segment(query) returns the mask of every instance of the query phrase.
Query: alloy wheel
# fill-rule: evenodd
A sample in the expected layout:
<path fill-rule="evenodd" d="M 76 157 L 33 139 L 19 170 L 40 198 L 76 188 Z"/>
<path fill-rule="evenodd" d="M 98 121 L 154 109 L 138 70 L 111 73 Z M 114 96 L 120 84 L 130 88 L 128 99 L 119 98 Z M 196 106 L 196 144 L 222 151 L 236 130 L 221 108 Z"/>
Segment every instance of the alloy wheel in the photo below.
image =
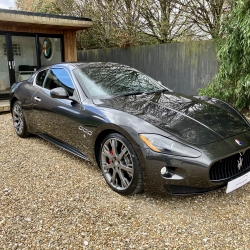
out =
<path fill-rule="evenodd" d="M 24 119 L 22 109 L 20 105 L 19 104 L 15 104 L 13 108 L 13 122 L 16 133 L 19 135 L 23 133 L 24 125 Z"/>
<path fill-rule="evenodd" d="M 104 176 L 109 185 L 114 189 L 118 191 L 122 191 L 128 189 L 131 184 L 133 180 L 134 172 L 134 165 L 131 154 L 128 148 L 123 141 L 117 138 L 110 138 L 106 140 L 102 146 L 101 157 L 101 165 Z"/>

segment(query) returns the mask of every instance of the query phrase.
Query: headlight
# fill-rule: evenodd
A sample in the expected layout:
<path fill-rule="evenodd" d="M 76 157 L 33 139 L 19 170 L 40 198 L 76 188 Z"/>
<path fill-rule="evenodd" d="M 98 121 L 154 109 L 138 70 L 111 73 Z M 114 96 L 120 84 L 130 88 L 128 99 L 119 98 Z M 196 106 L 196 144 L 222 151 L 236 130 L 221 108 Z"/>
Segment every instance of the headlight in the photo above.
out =
<path fill-rule="evenodd" d="M 183 144 L 177 142 L 165 137 L 159 135 L 153 134 L 141 134 L 139 135 L 142 141 L 151 149 L 156 152 L 157 152 L 176 155 L 190 157 L 197 157 L 202 156 L 200 152 L 194 149 Z"/>

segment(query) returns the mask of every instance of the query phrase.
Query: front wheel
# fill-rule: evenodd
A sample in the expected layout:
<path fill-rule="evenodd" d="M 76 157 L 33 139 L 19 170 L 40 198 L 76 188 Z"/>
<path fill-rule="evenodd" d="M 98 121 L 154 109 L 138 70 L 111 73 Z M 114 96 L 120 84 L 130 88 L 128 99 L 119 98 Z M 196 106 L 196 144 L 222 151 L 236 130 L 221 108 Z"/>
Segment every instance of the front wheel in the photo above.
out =
<path fill-rule="evenodd" d="M 141 192 L 143 184 L 142 177 L 142 172 L 141 168 L 140 163 L 134 150 L 132 146 L 125 137 L 120 134 L 116 133 L 112 133 L 105 137 L 101 145 L 100 152 L 100 157 L 99 155 L 101 169 L 105 179 L 109 186 L 115 191 L 120 194 L 125 195 L 130 195 Z"/>
<path fill-rule="evenodd" d="M 24 138 L 30 136 L 30 133 L 28 132 L 26 123 L 22 108 L 21 102 L 20 101 L 16 101 L 13 106 L 12 113 L 13 123 L 16 134 L 20 137 Z"/>

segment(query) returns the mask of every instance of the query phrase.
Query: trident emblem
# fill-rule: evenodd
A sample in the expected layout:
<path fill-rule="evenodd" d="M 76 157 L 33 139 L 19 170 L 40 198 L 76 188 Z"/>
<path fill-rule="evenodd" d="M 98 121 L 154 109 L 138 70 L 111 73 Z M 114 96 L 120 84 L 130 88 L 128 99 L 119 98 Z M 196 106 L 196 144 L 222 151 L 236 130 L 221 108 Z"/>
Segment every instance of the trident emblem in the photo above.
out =
<path fill-rule="evenodd" d="M 240 170 L 243 164 L 242 152 L 241 154 L 240 152 L 240 157 L 238 161 L 237 159 L 238 165 L 237 164 L 238 170 Z"/>

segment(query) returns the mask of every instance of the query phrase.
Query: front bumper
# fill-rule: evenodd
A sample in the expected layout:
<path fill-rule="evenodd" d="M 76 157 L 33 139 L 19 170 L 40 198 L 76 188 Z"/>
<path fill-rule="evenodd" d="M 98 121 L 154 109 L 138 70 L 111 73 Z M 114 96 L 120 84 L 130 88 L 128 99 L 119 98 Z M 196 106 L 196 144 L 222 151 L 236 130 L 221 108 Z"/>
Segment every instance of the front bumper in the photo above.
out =
<path fill-rule="evenodd" d="M 191 158 L 157 153 L 147 148 L 141 148 L 145 162 L 145 185 L 146 189 L 150 189 L 151 192 L 167 192 L 171 194 L 181 195 L 196 194 L 207 192 L 220 188 L 227 185 L 228 181 L 232 180 L 250 171 L 250 163 L 241 171 L 231 176 L 233 178 L 221 179 L 215 181 L 210 179 L 210 169 L 212 165 L 216 163 L 216 167 L 223 168 L 226 166 L 218 164 L 226 158 L 231 158 L 229 157 L 236 154 L 236 159 L 233 168 L 237 168 L 237 157 L 246 152 L 250 147 L 250 133 L 247 132 L 240 135 L 199 147 L 199 149 L 202 153 L 201 157 L 197 158 Z M 235 143 L 235 139 L 242 141 L 242 146 Z M 232 164 L 232 162 L 228 162 L 228 164 Z"/>

